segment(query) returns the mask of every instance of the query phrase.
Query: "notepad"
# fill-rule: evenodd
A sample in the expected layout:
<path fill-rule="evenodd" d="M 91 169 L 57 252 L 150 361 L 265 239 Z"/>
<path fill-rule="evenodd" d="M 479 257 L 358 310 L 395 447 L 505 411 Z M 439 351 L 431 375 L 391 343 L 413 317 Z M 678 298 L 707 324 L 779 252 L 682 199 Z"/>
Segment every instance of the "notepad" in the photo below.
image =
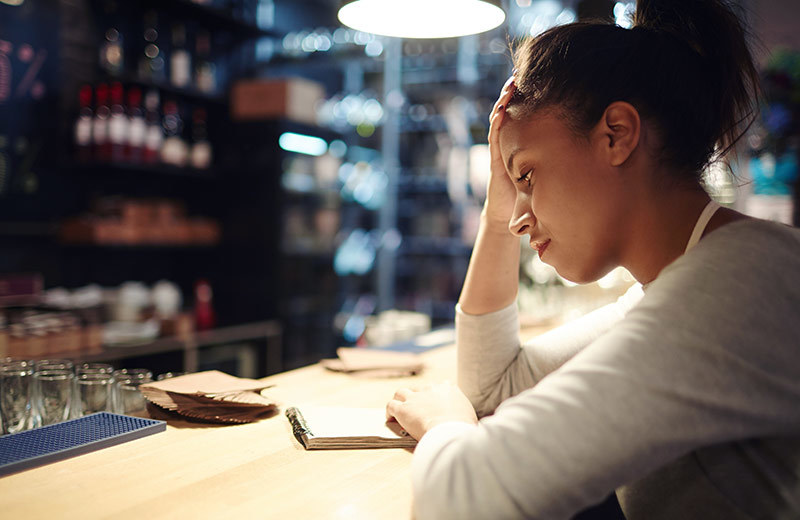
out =
<path fill-rule="evenodd" d="M 413 448 L 418 442 L 401 428 L 396 421 L 387 422 L 384 409 L 370 408 L 320 407 L 314 406 L 289 407 L 285 412 L 297 439 L 307 450 L 324 449 L 358 449 L 381 448 Z"/>

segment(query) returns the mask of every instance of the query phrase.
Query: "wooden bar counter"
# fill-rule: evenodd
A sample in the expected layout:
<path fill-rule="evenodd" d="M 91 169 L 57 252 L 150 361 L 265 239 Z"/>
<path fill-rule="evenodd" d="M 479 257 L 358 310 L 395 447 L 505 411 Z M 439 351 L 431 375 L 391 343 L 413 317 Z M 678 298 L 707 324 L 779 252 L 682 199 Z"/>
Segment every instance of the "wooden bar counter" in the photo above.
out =
<path fill-rule="evenodd" d="M 0 478 L 0 517 L 24 519 L 85 518 L 178 518 L 383 519 L 412 518 L 412 501 L 410 479 L 411 450 L 396 449 L 305 451 L 294 437 L 282 410 L 289 406 L 302 403 L 359 407 L 384 407 L 397 388 L 455 379 L 455 346 L 444 346 L 423 354 L 427 368 L 417 377 L 372 379 L 331 372 L 316 364 L 263 379 L 276 386 L 265 392 L 281 404 L 280 414 L 251 424 L 227 426 L 211 425 L 169 420 L 166 431 L 87 454 Z"/>

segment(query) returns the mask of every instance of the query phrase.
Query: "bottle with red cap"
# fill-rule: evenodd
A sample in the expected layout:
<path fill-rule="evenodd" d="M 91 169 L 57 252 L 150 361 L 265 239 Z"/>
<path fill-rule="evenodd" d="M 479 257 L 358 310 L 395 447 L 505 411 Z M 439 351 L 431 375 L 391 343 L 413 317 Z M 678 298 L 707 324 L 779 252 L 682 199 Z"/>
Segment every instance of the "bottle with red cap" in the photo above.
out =
<path fill-rule="evenodd" d="M 126 158 L 126 142 L 128 138 L 129 128 L 129 120 L 124 107 L 124 91 L 121 82 L 115 82 L 111 84 L 110 92 L 111 104 L 108 128 L 108 136 L 111 148 L 111 160 L 114 162 L 124 162 Z"/>
<path fill-rule="evenodd" d="M 186 142 L 183 137 L 183 130 L 184 124 L 177 103 L 172 100 L 164 102 L 163 109 L 163 123 L 165 139 L 161 151 L 161 160 L 166 164 L 182 167 L 186 165 L 188 158 L 188 147 Z"/>
<path fill-rule="evenodd" d="M 136 87 L 131 87 L 128 91 L 128 132 L 126 150 L 126 159 L 132 163 L 141 163 L 143 159 L 147 127 L 143 111 L 141 107 L 141 100 L 142 96 L 140 88 Z"/>
<path fill-rule="evenodd" d="M 216 67 L 211 57 L 211 38 L 209 32 L 205 30 L 202 30 L 197 33 L 195 41 L 196 49 L 195 60 L 195 75 L 194 84 L 201 92 L 210 93 L 215 93 L 217 89 Z"/>
<path fill-rule="evenodd" d="M 157 90 L 153 89 L 147 92 L 145 99 L 145 111 L 146 130 L 143 153 L 143 163 L 152 164 L 160 162 L 160 155 L 164 137 L 162 124 L 160 114 L 160 96 Z"/>
<path fill-rule="evenodd" d="M 74 133 L 74 141 L 78 161 L 83 162 L 87 162 L 91 160 L 92 154 L 92 138 L 93 112 L 91 107 L 92 97 L 92 87 L 89 85 L 84 85 L 80 88 L 79 95 L 79 112 L 78 117 L 75 122 Z"/>
<path fill-rule="evenodd" d="M 208 169 L 212 161 L 212 149 L 207 134 L 207 117 L 206 110 L 202 108 L 195 108 L 193 112 L 191 133 L 192 139 L 192 143 L 190 153 L 190 163 L 192 167 L 199 169 Z"/>
<path fill-rule="evenodd" d="M 194 287 L 195 297 L 194 314 L 196 330 L 205 330 L 212 329 L 216 323 L 216 315 L 212 303 L 212 288 L 207 280 L 201 279 L 196 282 Z"/>
<path fill-rule="evenodd" d="M 95 89 L 95 108 L 92 129 L 92 145 L 94 152 L 94 158 L 99 161 L 109 161 L 111 157 L 111 147 L 109 139 L 109 123 L 110 111 L 108 105 L 108 86 L 104 83 L 100 83 Z"/>

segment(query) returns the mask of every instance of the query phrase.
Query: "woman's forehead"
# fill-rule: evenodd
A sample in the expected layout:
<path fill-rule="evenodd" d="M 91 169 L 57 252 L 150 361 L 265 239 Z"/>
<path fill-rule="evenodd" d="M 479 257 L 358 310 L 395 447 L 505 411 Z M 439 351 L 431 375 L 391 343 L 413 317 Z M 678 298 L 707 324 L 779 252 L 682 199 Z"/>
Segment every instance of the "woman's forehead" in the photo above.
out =
<path fill-rule="evenodd" d="M 501 147 L 504 144 L 520 146 L 524 143 L 528 143 L 567 136 L 570 131 L 563 120 L 554 111 L 542 111 L 520 117 L 510 113 L 500 128 Z"/>

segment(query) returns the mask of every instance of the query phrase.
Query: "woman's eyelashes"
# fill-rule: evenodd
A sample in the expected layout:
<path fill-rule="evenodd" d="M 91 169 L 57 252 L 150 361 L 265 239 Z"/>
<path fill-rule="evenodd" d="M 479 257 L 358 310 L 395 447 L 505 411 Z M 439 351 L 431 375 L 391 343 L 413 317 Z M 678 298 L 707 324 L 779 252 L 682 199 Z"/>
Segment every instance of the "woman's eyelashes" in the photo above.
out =
<path fill-rule="evenodd" d="M 521 183 L 526 182 L 529 186 L 531 183 L 531 179 L 533 171 L 532 169 L 526 171 L 519 176 L 516 180 L 517 183 Z"/>

